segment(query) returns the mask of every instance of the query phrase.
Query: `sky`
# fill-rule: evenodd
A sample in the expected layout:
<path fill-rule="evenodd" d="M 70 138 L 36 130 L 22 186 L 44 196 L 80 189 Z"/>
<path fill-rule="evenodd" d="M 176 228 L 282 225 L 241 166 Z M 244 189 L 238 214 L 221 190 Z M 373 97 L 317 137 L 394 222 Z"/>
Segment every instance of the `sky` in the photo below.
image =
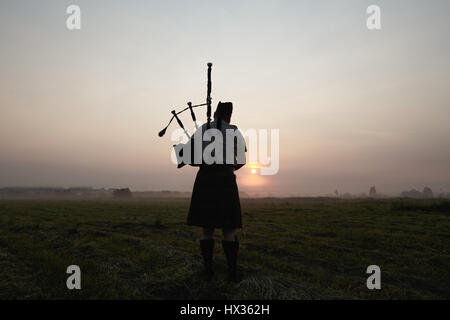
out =
<path fill-rule="evenodd" d="M 314 196 L 339 192 L 366 193 L 373 184 L 379 193 L 394 194 L 413 188 L 431 187 L 435 193 L 450 192 L 450 21 L 448 17 L 450 2 L 405 0 L 389 1 L 363 0 L 329 1 L 143 1 L 96 0 L 46 1 L 1 0 L 0 12 L 0 186 L 56 186 L 129 187 L 133 190 L 191 190 L 197 169 L 188 166 L 178 170 L 170 160 L 172 125 L 164 138 L 156 135 L 168 122 L 171 109 L 184 107 L 188 101 L 203 103 L 206 97 L 206 62 L 213 62 L 213 105 L 220 101 L 232 101 L 234 105 L 232 123 L 242 129 L 279 129 L 279 172 L 271 176 L 252 175 L 249 165 L 236 172 L 240 190 L 258 194 Z M 81 7 L 81 30 L 66 30 L 66 8 L 73 3 Z M 381 8 L 381 30 L 371 31 L 366 27 L 367 7 L 374 4 Z M 192 133 L 192 123 L 187 112 L 182 118 Z M 196 114 L 202 121 L 206 121 L 206 109 L 199 109 Z"/>

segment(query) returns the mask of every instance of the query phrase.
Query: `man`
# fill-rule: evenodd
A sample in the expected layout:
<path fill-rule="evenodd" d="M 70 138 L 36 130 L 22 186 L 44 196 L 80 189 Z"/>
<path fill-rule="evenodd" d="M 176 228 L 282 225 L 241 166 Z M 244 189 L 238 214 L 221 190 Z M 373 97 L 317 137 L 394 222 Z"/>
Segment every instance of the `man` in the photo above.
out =
<path fill-rule="evenodd" d="M 203 233 L 200 243 L 201 253 L 203 258 L 206 276 L 209 280 L 213 276 L 212 262 L 214 247 L 214 228 L 220 228 L 223 232 L 222 246 L 227 260 L 229 278 L 237 281 L 237 272 L 236 272 L 239 243 L 235 234 L 237 229 L 242 227 L 241 207 L 236 179 L 234 172 L 245 165 L 245 140 L 236 126 L 230 124 L 233 107 L 231 102 L 219 103 L 214 114 L 214 121 L 210 123 L 210 130 L 207 129 L 208 124 L 204 124 L 194 135 L 190 142 L 195 144 L 195 139 L 202 139 L 201 155 L 202 159 L 195 181 L 187 220 L 187 224 L 193 226 L 199 226 L 203 228 Z M 211 153 L 205 152 L 214 143 L 217 148 L 210 148 Z"/>

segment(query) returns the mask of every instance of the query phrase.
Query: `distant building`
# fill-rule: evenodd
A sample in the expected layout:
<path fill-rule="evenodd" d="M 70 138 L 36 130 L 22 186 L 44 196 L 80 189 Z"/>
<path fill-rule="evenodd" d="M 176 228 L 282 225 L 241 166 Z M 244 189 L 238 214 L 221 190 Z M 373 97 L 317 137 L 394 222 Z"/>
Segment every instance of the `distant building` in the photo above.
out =
<path fill-rule="evenodd" d="M 401 193 L 401 197 L 407 198 L 422 199 L 430 199 L 434 198 L 434 195 L 432 190 L 428 187 L 424 187 L 423 192 L 417 191 L 419 190 L 413 189 L 408 191 L 404 191 Z"/>
<path fill-rule="evenodd" d="M 116 198 L 131 198 L 132 196 L 132 194 L 129 188 L 123 188 L 121 189 L 115 189 L 113 192 L 113 196 Z"/>
<path fill-rule="evenodd" d="M 372 186 L 369 191 L 369 197 L 373 198 L 377 197 L 377 192 L 375 186 Z"/>
<path fill-rule="evenodd" d="M 433 192 L 430 187 L 425 187 L 423 191 L 423 198 L 426 199 L 432 199 L 434 197 Z"/>

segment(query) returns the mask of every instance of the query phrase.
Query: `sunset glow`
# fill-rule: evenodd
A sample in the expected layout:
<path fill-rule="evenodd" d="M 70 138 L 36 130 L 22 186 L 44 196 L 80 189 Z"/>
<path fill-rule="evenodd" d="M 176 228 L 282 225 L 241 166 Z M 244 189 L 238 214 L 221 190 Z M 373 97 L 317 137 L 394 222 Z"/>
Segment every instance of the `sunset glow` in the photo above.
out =
<path fill-rule="evenodd" d="M 59 186 L 128 187 L 133 190 L 191 190 L 198 168 L 186 166 L 178 170 L 171 160 L 172 144 L 171 136 L 179 127 L 175 120 L 163 138 L 157 135 L 172 115 L 170 111 L 184 109 L 188 100 L 195 104 L 206 102 L 206 62 L 213 62 L 212 111 L 220 101 L 234 102 L 231 123 L 244 133 L 249 130 L 258 130 L 258 158 L 236 172 L 236 176 L 252 190 L 258 187 L 276 195 L 324 195 L 338 191 L 360 194 L 375 184 L 384 194 L 396 194 L 405 189 L 429 187 L 439 193 L 450 192 L 450 176 L 449 163 L 450 73 L 447 14 L 450 2 L 440 0 L 431 6 L 422 1 L 383 1 L 386 23 L 382 30 L 372 31 L 366 28 L 366 6 L 359 1 L 333 2 L 275 1 L 259 2 L 181 1 L 137 1 L 132 5 L 124 1 L 82 1 L 81 30 L 67 30 L 65 6 L 55 1 L 30 2 L 5 0 L 0 11 L 2 46 L 2 71 L 0 75 L 0 186 Z M 260 148 L 259 130 L 279 129 L 279 172 L 271 176 L 265 175 L 265 158 L 273 157 L 270 148 Z M 187 111 L 180 117 L 190 135 L 196 129 Z M 206 107 L 195 109 L 198 125 L 207 122 Z M 206 40 L 209 50 L 202 50 Z M 261 150 L 268 153 L 260 158 Z"/>

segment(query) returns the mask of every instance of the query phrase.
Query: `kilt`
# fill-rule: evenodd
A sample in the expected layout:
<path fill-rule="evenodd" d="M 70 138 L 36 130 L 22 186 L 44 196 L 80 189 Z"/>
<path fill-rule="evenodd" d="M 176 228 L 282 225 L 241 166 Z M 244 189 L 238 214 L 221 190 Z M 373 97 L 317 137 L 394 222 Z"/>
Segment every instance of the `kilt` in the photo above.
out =
<path fill-rule="evenodd" d="M 210 228 L 224 228 L 229 229 L 242 228 L 241 208 L 237 184 L 236 183 L 236 177 L 232 166 L 226 165 L 202 165 L 197 173 L 193 189 L 189 212 L 187 219 L 187 224 L 193 226 L 198 226 Z"/>

